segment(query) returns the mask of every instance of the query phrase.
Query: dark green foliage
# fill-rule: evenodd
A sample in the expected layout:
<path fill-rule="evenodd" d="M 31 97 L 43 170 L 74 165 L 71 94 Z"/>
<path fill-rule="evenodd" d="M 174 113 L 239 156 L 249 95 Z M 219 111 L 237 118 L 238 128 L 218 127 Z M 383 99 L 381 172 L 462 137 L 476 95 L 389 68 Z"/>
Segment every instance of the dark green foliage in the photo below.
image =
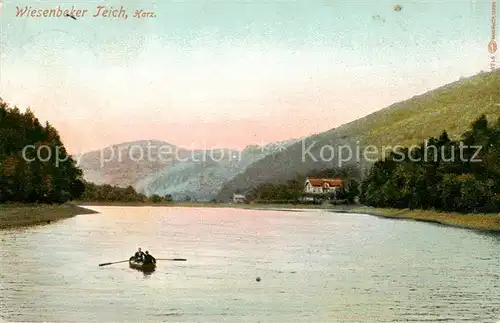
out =
<path fill-rule="evenodd" d="M 160 203 L 162 201 L 162 197 L 157 194 L 153 194 L 150 198 L 151 202 L 156 203 Z"/>
<path fill-rule="evenodd" d="M 156 194 L 153 195 L 148 198 L 146 195 L 138 193 L 131 185 L 125 188 L 121 187 L 113 186 L 107 184 L 103 185 L 97 185 L 93 183 L 85 182 L 84 185 L 85 189 L 80 199 L 83 202 L 131 202 L 144 203 L 148 202 L 157 203 L 172 202 L 172 197 L 168 194 L 163 197 Z"/>
<path fill-rule="evenodd" d="M 293 179 L 281 184 L 274 184 L 268 183 L 260 185 L 250 192 L 249 197 L 253 200 L 264 202 L 282 203 L 295 202 L 299 201 L 301 197 L 313 197 L 321 199 L 327 198 L 341 200 L 346 199 L 351 202 L 359 195 L 358 181 L 360 174 L 358 167 L 348 166 L 345 167 L 324 169 L 318 170 L 314 170 L 305 175 L 298 175 Z M 317 194 L 310 194 L 304 193 L 304 184 L 307 177 L 326 178 L 341 178 L 348 184 L 347 189 L 343 189 L 334 194 L 322 196 Z"/>
<path fill-rule="evenodd" d="M 16 107 L 10 108 L 6 102 L 0 100 L 0 203 L 12 202 L 29 203 L 62 203 L 80 196 L 83 192 L 82 173 L 80 169 L 76 167 L 76 162 L 67 153 L 62 143 L 57 130 L 48 123 L 42 126 L 39 121 L 29 109 L 24 114 Z"/>
<path fill-rule="evenodd" d="M 353 179 L 349 182 L 346 194 L 346 197 L 349 203 L 354 203 L 355 199 L 359 194 L 360 193 L 358 180 L 357 181 Z"/>
<path fill-rule="evenodd" d="M 415 149 L 405 149 L 391 153 L 386 158 L 375 163 L 375 164 L 362 184 L 360 200 L 365 205 L 381 207 L 432 209 L 467 213 L 486 212 L 500 212 L 500 122 L 490 125 L 484 115 L 471 124 L 471 129 L 463 134 L 461 141 L 451 141 L 445 131 L 438 139 L 432 138 Z M 412 156 L 413 160 L 407 157 Z"/>

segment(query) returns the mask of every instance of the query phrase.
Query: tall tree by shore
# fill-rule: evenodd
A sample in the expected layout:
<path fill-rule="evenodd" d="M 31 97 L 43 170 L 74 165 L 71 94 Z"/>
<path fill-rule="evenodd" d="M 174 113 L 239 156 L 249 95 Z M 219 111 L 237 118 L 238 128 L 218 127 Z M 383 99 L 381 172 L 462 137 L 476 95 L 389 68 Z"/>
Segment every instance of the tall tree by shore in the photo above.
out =
<path fill-rule="evenodd" d="M 29 203 L 61 203 L 80 197 L 85 187 L 82 181 L 82 171 L 76 166 L 76 162 L 67 152 L 56 129 L 48 121 L 43 127 L 33 113 L 28 109 L 23 113 L 16 107 L 10 107 L 7 103 L 0 99 L 0 203 L 10 202 Z"/>

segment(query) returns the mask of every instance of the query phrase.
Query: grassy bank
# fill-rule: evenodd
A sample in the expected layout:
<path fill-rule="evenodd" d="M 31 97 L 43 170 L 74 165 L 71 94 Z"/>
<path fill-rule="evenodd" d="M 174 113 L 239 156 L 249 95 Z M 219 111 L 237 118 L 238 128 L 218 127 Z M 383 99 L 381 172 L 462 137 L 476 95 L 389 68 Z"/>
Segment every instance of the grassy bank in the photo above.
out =
<path fill-rule="evenodd" d="M 72 217 L 81 214 L 92 214 L 97 212 L 73 204 L 54 205 L 6 204 L 0 204 L 0 229 L 38 224 L 44 223 L 48 223 L 59 220 Z"/>
<path fill-rule="evenodd" d="M 351 206 L 353 207 L 337 208 L 333 208 L 330 210 L 342 213 L 355 213 L 372 215 L 384 218 L 410 220 L 433 223 L 449 226 L 485 231 L 500 232 L 500 214 L 467 214 L 451 213 L 428 210 L 391 209 L 385 208 L 376 208 L 361 206 Z"/>

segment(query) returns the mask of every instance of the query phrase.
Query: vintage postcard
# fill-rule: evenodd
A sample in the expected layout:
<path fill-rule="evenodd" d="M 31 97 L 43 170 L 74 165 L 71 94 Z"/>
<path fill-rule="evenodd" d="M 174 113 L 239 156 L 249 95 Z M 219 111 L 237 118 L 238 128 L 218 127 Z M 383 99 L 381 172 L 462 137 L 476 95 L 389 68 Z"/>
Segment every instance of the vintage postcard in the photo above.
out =
<path fill-rule="evenodd" d="M 497 0 L 428 1 L 268 0 L 0 0 L 0 247 L 2 254 L 0 281 L 0 322 L 453 322 L 500 322 L 500 83 Z"/>

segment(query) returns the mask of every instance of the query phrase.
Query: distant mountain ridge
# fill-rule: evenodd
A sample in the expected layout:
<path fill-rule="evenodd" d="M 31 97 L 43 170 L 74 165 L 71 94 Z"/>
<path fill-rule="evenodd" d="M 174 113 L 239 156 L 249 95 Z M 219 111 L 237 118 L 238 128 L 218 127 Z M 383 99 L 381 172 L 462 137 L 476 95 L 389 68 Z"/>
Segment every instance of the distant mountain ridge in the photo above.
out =
<path fill-rule="evenodd" d="M 137 181 L 153 172 L 157 171 L 172 163 L 168 156 L 162 156 L 158 153 L 159 147 L 167 147 L 181 156 L 189 154 L 187 151 L 180 150 L 176 146 L 163 141 L 155 140 L 141 140 L 143 141 L 126 142 L 106 147 L 102 149 L 85 153 L 76 157 L 79 165 L 83 171 L 85 180 L 99 184 L 109 184 L 123 187 L 133 185 Z"/>
<path fill-rule="evenodd" d="M 85 180 L 98 184 L 107 184 L 125 187 L 131 185 L 139 192 L 148 195 L 158 194 L 163 195 L 170 194 L 176 200 L 191 199 L 205 201 L 213 199 L 220 190 L 223 184 L 244 170 L 251 164 L 271 153 L 282 150 L 294 143 L 297 139 L 285 140 L 287 141 L 273 142 L 263 146 L 251 145 L 240 151 L 232 149 L 223 148 L 207 150 L 188 150 L 160 140 L 145 140 L 122 143 L 106 147 L 100 150 L 89 152 L 76 157 L 79 165 L 83 171 Z"/>

